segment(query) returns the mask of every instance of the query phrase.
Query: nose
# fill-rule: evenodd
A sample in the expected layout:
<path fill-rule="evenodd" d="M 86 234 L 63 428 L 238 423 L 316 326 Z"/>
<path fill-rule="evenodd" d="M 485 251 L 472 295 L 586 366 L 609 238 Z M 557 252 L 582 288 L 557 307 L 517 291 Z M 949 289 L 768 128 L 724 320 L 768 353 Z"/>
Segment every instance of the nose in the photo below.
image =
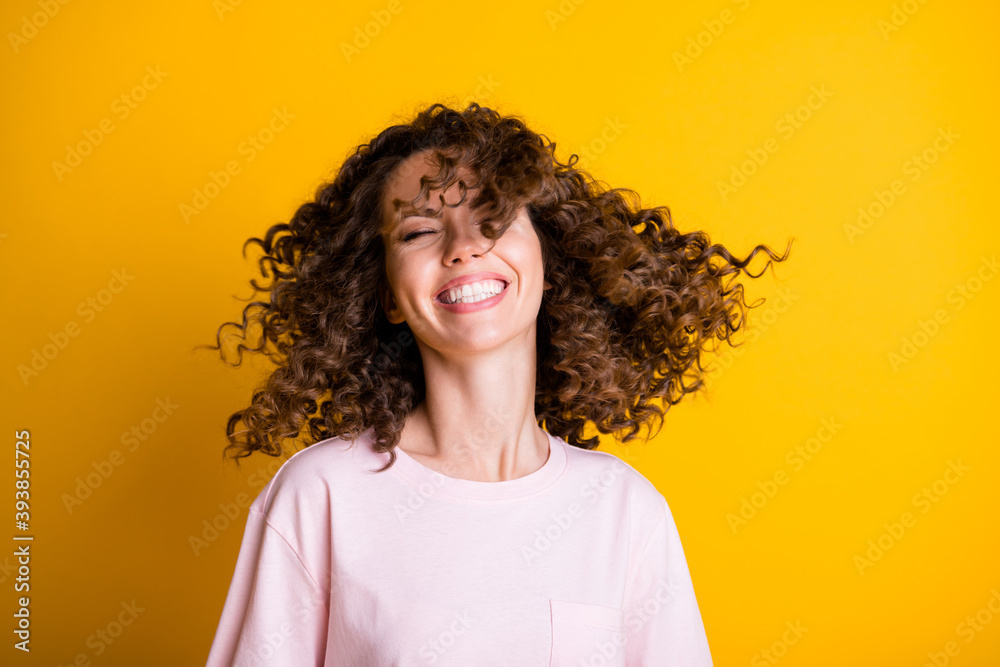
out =
<path fill-rule="evenodd" d="M 471 214 L 465 210 L 464 214 L 453 216 L 445 231 L 446 239 L 443 258 L 446 266 L 451 266 L 457 259 L 467 263 L 472 257 L 481 257 L 486 253 L 485 243 L 486 239 L 477 227 L 473 225 Z"/>

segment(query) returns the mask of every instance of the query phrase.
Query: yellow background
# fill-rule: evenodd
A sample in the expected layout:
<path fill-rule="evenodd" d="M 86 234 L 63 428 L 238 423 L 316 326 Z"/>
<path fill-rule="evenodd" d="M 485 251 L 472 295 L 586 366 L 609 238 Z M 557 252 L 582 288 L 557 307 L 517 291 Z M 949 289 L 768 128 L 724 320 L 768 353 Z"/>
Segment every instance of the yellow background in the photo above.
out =
<path fill-rule="evenodd" d="M 791 259 L 747 284 L 747 300 L 768 299 L 751 313 L 748 343 L 720 357 L 706 393 L 674 407 L 654 441 L 624 451 L 607 437 L 603 448 L 631 460 L 666 496 L 678 524 L 716 665 L 924 665 L 930 656 L 956 666 L 1000 665 L 1000 615 L 982 611 L 1000 585 L 996 340 L 999 281 L 984 265 L 1000 251 L 996 210 L 998 13 L 993 3 L 891 2 L 512 2 L 502 4 L 400 0 L 393 14 L 388 3 L 32 2 L 17 0 L 1 8 L 4 150 L 0 252 L 8 324 L 3 390 L 3 432 L 11 468 L 4 507 L 12 527 L 14 431 L 31 430 L 32 491 L 31 655 L 13 650 L 14 556 L 0 555 L 4 664 L 69 665 L 81 653 L 95 665 L 203 665 L 220 614 L 242 535 L 245 510 L 195 555 L 190 541 L 242 494 L 257 495 L 264 458 L 237 470 L 221 461 L 225 419 L 249 401 L 257 377 L 193 346 L 213 341 L 218 324 L 238 317 L 256 266 L 240 255 L 243 241 L 290 217 L 357 144 L 437 100 L 456 105 L 472 100 L 524 118 L 606 183 L 638 190 L 645 205 L 669 204 L 681 231 L 702 229 L 742 258 L 759 242 L 781 251 L 794 236 Z M 241 171 L 187 222 L 180 209 L 234 159 Z M 70 512 L 63 499 L 116 451 L 121 464 Z M 856 559 L 905 513 L 916 521 L 861 573 Z M 276 108 L 294 116 L 251 160 L 241 144 L 267 126 Z M 33 355 L 74 322 L 79 328 L 36 375 L 21 376 Z M 104 121 L 114 125 L 71 172 L 53 168 Z M 132 600 L 142 611 L 111 645 L 94 639 Z M 861 207 L 878 211 L 878 197 L 891 201 L 861 234 L 849 234 Z M 355 53 L 344 52 L 374 16 L 389 17 Z M 812 458 L 796 470 L 787 455 L 817 437 Z M 151 433 L 131 452 L 121 437 L 144 422 Z M 741 168 L 753 174 L 724 198 L 718 187 Z M 744 499 L 761 505 L 745 525 L 730 526 Z M 978 613 L 991 621 L 969 636 L 960 626 Z M 936 483 L 943 495 L 920 506 L 913 497 Z M 761 166 L 742 164 L 765 145 L 776 147 Z M 145 97 L 123 118 L 120 96 Z M 910 159 L 925 153 L 934 162 L 914 173 Z M 809 629 L 792 645 L 786 622 Z M 951 460 L 969 471 L 943 482 Z M 791 134 L 780 121 L 797 112 L 801 121 Z M 177 406 L 161 423 L 156 400 Z M 939 128 L 958 137 L 934 148 Z M 916 353 L 894 368 L 909 340 Z M 831 438 L 822 428 L 824 419 L 840 425 Z M 132 276 L 122 290 L 113 271 Z M 780 470 L 787 483 L 767 486 Z M 99 313 L 86 300 L 104 298 Z"/>

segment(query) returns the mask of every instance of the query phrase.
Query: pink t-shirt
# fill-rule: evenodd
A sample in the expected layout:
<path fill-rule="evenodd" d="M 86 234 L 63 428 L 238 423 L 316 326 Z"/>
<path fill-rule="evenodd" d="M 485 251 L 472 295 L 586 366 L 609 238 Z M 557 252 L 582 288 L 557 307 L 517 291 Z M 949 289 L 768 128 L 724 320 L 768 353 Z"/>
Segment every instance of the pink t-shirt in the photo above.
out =
<path fill-rule="evenodd" d="M 276 473 L 251 505 L 237 562 L 206 667 L 238 665 L 387 667 L 392 665 L 620 667 L 642 665 L 704 667 L 713 665 L 705 631 L 676 526 L 664 497 L 640 473 L 613 454 L 577 448 L 549 434 L 550 453 L 542 468 L 521 478 L 496 483 L 451 478 L 430 469 L 397 448 L 397 461 L 388 471 L 374 473 L 390 456 L 372 449 L 372 428 L 354 442 L 334 437 L 296 452 Z"/>

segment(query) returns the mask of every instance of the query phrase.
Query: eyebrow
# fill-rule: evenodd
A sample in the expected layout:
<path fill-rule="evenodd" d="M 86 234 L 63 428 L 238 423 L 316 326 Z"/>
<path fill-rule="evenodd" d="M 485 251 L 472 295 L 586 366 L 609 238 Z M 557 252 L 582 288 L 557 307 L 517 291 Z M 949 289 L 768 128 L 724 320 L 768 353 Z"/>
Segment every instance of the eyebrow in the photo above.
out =
<path fill-rule="evenodd" d="M 407 220 L 412 217 L 433 217 L 430 215 L 424 215 L 434 213 L 428 207 L 421 211 L 409 205 L 405 205 L 401 203 L 399 211 L 406 212 L 398 218 L 394 215 L 392 219 L 388 224 L 384 231 L 385 234 L 393 234 L 397 233 Z"/>
<path fill-rule="evenodd" d="M 409 219 L 415 217 L 438 218 L 441 212 L 440 209 L 436 211 L 429 208 L 425 208 L 421 210 L 409 206 L 401 207 L 402 214 L 394 228 L 401 226 Z"/>
<path fill-rule="evenodd" d="M 424 217 L 438 219 L 445 206 L 435 210 L 425 205 L 424 209 L 418 209 L 409 203 L 405 203 L 404 200 L 400 200 L 400 204 L 399 211 L 404 212 L 394 224 L 388 229 L 388 233 L 395 233 L 409 218 L 418 217 Z M 479 206 L 476 211 L 484 206 Z"/>
<path fill-rule="evenodd" d="M 437 217 L 431 214 L 435 212 L 428 210 L 421 212 L 412 212 L 404 215 L 400 218 L 401 222 L 413 217 Z"/>

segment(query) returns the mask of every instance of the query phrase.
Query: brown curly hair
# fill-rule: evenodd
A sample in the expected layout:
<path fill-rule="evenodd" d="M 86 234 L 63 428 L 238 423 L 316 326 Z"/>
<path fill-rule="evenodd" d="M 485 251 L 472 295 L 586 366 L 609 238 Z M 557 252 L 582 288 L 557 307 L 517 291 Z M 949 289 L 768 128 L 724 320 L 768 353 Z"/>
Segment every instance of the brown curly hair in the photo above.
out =
<path fill-rule="evenodd" d="M 256 292 L 270 292 L 270 301 L 252 301 L 243 309 L 243 323 L 225 322 L 216 333 L 216 345 L 208 347 L 222 352 L 221 335 L 226 325 L 240 328 L 237 367 L 244 350 L 261 353 L 277 365 L 246 408 L 230 415 L 225 432 L 229 442 L 222 455 L 238 460 L 257 451 L 280 457 L 284 438 L 301 439 L 303 424 L 308 424 L 305 446 L 338 435 L 352 440 L 374 426 L 374 449 L 390 454 L 387 470 L 396 460 L 395 449 L 406 417 L 425 397 L 422 361 L 407 323 L 390 324 L 382 307 L 380 296 L 387 287 L 381 202 L 391 173 L 412 154 L 428 151 L 439 171 L 421 179 L 420 199 L 457 181 L 464 200 L 468 189 L 479 189 L 471 207 L 489 206 L 492 216 L 481 232 L 494 242 L 511 225 L 513 214 L 524 204 L 541 243 L 546 288 L 538 315 L 535 411 L 539 426 L 569 443 L 590 450 L 599 445 L 598 437 L 582 438 L 588 421 L 604 433 L 630 442 L 643 425 L 658 417 L 662 429 L 664 413 L 682 397 L 703 387 L 702 353 L 714 339 L 738 345 L 729 338 L 745 321 L 742 284 L 731 284 L 741 269 L 753 278 L 759 277 L 772 261 L 785 261 L 791 247 L 780 257 L 760 244 L 742 261 L 720 245 L 712 245 L 703 230 L 682 234 L 674 228 L 668 206 L 643 209 L 634 190 L 605 187 L 576 166 L 575 154 L 564 164 L 555 157 L 555 143 L 530 130 L 519 116 L 503 115 L 472 102 L 463 112 L 437 103 L 418 113 L 411 123 L 389 127 L 348 156 L 332 181 L 318 187 L 314 199 L 302 204 L 288 223 L 271 225 L 263 239 L 246 240 L 261 247 L 260 273 L 274 272 L 270 285 L 249 281 Z M 745 267 L 763 250 L 770 258 L 761 273 L 753 276 Z M 263 335 L 257 346 L 244 346 L 251 325 L 260 325 Z M 459 179 L 459 173 L 473 173 L 480 181 L 471 185 Z"/>

